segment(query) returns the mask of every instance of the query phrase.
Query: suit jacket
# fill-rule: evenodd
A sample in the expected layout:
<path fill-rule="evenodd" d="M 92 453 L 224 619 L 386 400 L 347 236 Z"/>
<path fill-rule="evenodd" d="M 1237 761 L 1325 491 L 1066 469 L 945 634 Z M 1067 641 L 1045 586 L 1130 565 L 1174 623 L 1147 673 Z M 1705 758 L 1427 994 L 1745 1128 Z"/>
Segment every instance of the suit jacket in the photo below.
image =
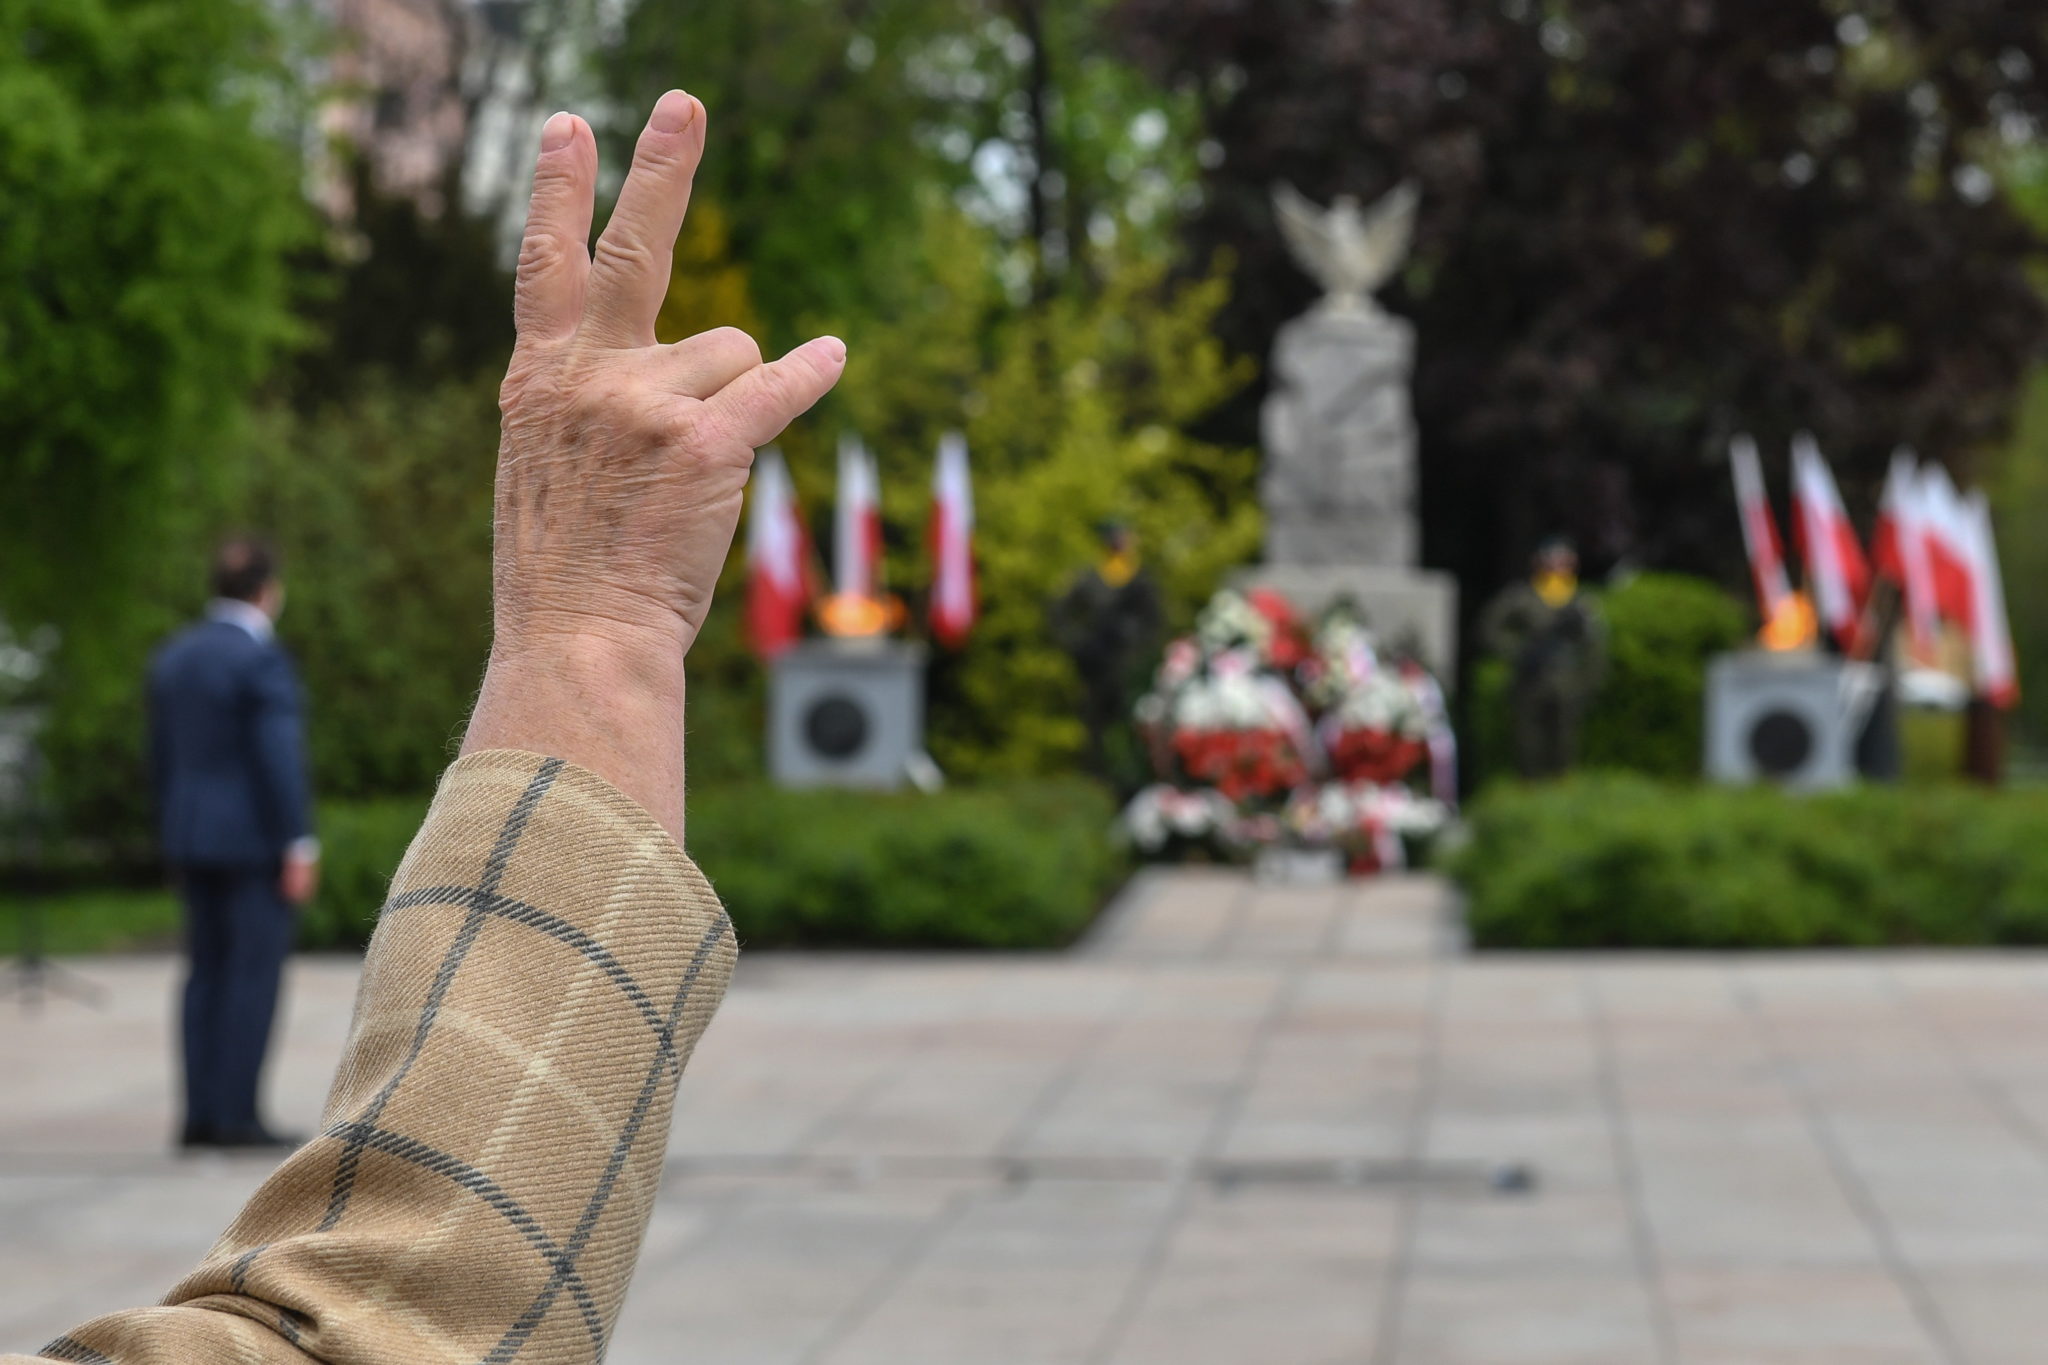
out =
<path fill-rule="evenodd" d="M 538 755 L 499 750 L 467 756 L 451 767 L 396 877 L 369 950 L 349 1038 L 319 1135 L 280 1166 L 199 1266 L 157 1307 L 118 1312 L 81 1326 L 44 1348 L 40 1359 L 130 1365 L 396 1365 L 413 1362 L 592 1362 L 600 1359 L 619 1310 L 657 1190 L 676 1084 L 727 983 L 737 952 L 731 924 L 702 876 L 659 824 L 633 801 L 591 773 Z"/>
<path fill-rule="evenodd" d="M 150 665 L 148 686 L 151 766 L 165 860 L 175 865 L 260 866 L 276 863 L 290 843 L 312 832 L 299 689 L 289 657 L 274 641 L 259 641 L 238 624 L 218 619 L 199 622 L 162 645 Z"/>

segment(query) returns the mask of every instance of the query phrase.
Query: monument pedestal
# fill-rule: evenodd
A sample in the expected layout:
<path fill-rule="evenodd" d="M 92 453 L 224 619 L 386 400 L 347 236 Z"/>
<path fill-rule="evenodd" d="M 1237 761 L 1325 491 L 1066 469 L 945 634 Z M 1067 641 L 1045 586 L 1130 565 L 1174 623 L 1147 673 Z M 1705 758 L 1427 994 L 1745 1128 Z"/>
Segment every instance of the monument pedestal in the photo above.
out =
<path fill-rule="evenodd" d="M 1820 790 L 1848 785 L 1859 776 L 1859 747 L 1889 681 L 1880 666 L 1806 651 L 1774 652 L 1752 650 L 1715 656 L 1709 663 L 1706 688 L 1705 767 L 1709 779 L 1728 784 L 1770 782 L 1797 790 Z"/>
<path fill-rule="evenodd" d="M 825 786 L 889 789 L 903 785 L 924 753 L 924 649 L 916 644 L 881 638 L 805 641 L 778 655 L 771 668 L 768 719 L 768 758 L 771 778 L 780 785 L 796 787 Z"/>
<path fill-rule="evenodd" d="M 1408 397 L 1415 339 L 1410 324 L 1373 306 L 1329 301 L 1281 327 L 1272 356 L 1273 389 L 1261 413 L 1266 462 L 1261 479 L 1266 565 L 1235 575 L 1233 587 L 1271 587 L 1311 616 L 1338 598 L 1352 598 L 1385 648 L 1412 639 L 1425 665 L 1447 685 L 1455 677 L 1457 591 L 1450 575 L 1419 568 L 1419 531 L 1416 514 L 1416 433 Z"/>
<path fill-rule="evenodd" d="M 1415 347 L 1411 325 L 1376 308 L 1339 309 L 1324 305 L 1282 326 L 1272 357 L 1274 386 L 1262 409 L 1262 442 L 1268 455 L 1259 485 L 1269 563 L 1412 566 L 1420 556 L 1416 520 L 1416 435 L 1407 391 Z"/>

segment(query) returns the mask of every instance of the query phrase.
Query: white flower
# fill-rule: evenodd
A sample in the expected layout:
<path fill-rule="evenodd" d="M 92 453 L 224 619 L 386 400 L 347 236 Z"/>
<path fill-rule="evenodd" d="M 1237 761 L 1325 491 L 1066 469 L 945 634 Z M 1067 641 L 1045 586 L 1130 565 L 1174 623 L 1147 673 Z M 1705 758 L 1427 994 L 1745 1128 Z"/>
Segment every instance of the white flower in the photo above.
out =
<path fill-rule="evenodd" d="M 1240 644 L 1249 644 L 1257 651 L 1264 651 L 1272 634 L 1272 623 L 1253 607 L 1243 595 L 1231 590 L 1218 591 L 1203 610 L 1197 622 L 1197 636 L 1206 650 L 1219 651 Z"/>
<path fill-rule="evenodd" d="M 1191 731 L 1254 730 L 1268 728 L 1267 707 L 1259 679 L 1248 672 L 1212 672 L 1210 676 L 1193 681 L 1179 691 L 1172 703 L 1171 715 L 1174 726 Z"/>
<path fill-rule="evenodd" d="M 1181 790 L 1166 784 L 1154 784 L 1135 795 L 1119 819 L 1123 831 L 1135 846 L 1149 854 L 1160 850 L 1175 836 L 1188 839 L 1227 838 L 1237 816 L 1234 805 L 1214 789 Z"/>

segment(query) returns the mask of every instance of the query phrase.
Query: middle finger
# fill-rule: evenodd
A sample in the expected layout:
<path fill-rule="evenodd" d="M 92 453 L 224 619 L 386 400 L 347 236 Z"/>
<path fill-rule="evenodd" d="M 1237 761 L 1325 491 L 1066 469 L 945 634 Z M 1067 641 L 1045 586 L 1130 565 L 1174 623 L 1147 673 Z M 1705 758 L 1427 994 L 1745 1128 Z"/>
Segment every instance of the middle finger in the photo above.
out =
<path fill-rule="evenodd" d="M 632 166 L 610 220 L 595 249 L 588 287 L 587 330 L 599 341 L 623 347 L 653 346 L 655 321 L 668 286 L 674 243 L 687 209 L 694 173 L 701 159 L 704 142 L 704 113 L 701 103 L 683 91 L 670 91 L 658 101 L 638 142 Z"/>

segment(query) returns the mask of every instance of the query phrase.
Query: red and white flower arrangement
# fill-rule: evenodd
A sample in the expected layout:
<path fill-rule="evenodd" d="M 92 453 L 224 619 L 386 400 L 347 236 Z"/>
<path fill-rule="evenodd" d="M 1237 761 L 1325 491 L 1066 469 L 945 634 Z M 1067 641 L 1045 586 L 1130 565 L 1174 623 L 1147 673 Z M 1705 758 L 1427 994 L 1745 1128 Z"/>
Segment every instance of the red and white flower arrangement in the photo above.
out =
<path fill-rule="evenodd" d="M 1436 834 L 1449 820 L 1448 802 L 1416 788 L 1433 784 L 1446 799 L 1450 740 L 1441 688 L 1414 659 L 1386 660 L 1357 612 L 1339 603 L 1311 630 L 1278 594 L 1224 591 L 1204 607 L 1193 634 L 1169 644 L 1150 691 L 1135 711 L 1159 780 L 1129 803 L 1122 822 L 1135 847 L 1149 855 L 1166 856 L 1198 848 L 1222 856 L 1240 856 L 1268 846 L 1335 849 L 1355 873 L 1404 866 L 1408 845 Z"/>

